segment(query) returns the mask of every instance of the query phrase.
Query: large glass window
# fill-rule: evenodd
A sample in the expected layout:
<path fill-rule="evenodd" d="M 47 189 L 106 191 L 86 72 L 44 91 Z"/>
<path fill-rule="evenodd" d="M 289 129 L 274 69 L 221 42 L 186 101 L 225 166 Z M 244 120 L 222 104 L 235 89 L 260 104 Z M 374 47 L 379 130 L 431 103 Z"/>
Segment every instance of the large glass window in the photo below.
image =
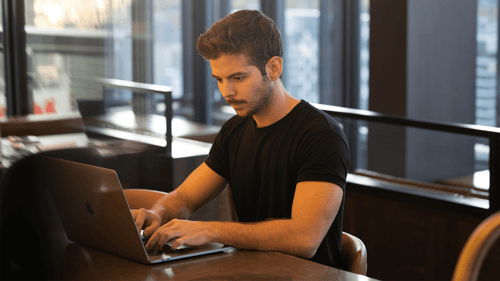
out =
<path fill-rule="evenodd" d="M 497 96 L 496 92 L 497 84 L 497 60 L 498 38 L 498 19 L 497 10 L 498 0 L 478 0 L 477 28 L 477 47 L 476 70 L 476 124 L 490 126 L 496 126 L 496 110 Z"/>
<path fill-rule="evenodd" d="M 360 28 L 359 45 L 360 49 L 359 70 L 360 68 L 359 75 L 360 75 L 359 80 L 359 108 L 362 109 L 368 110 L 369 86 L 369 46 L 370 24 L 370 12 L 369 8 L 370 0 L 360 0 L 360 11 L 359 18 Z"/>
<path fill-rule="evenodd" d="M 497 69 L 498 35 L 498 0 L 478 0 L 477 17 L 477 46 L 476 69 L 476 124 L 488 126 L 498 126 L 498 93 Z M 478 139 L 475 149 L 476 159 L 476 170 L 486 170 L 488 163 L 489 147 L 486 142 Z"/>
<path fill-rule="evenodd" d="M 134 104 L 141 103 L 141 97 L 124 90 L 106 91 L 93 78 L 110 78 L 145 83 L 152 83 L 173 87 L 173 99 L 183 98 L 182 53 L 182 9 L 180 0 L 135 1 L 131 0 L 74 0 L 70 6 L 66 0 L 25 0 L 28 68 L 29 82 L 29 92 L 33 101 L 32 107 L 35 114 L 58 113 L 77 111 L 79 104 L 99 114 L 103 113 L 103 109 L 95 109 L 101 107 L 112 113 L 132 110 Z M 164 97 L 153 97 L 155 106 L 153 113 L 163 115 L 165 110 Z"/>
<path fill-rule="evenodd" d="M 181 0 L 172 0 L 168 1 L 162 0 L 155 0 L 154 9 L 154 69 L 154 83 L 173 87 L 172 97 L 177 100 L 183 96 L 182 58 L 182 35 Z"/>
<path fill-rule="evenodd" d="M 130 22 L 130 1 L 119 1 L 115 0 L 103 1 L 72 1 L 70 6 L 68 1 L 58 0 L 25 0 L 25 8 L 26 16 L 25 21 L 28 77 L 30 82 L 28 90 L 32 97 L 32 112 L 36 114 L 72 112 L 78 110 L 75 100 L 103 100 L 102 87 L 92 82 L 92 78 L 99 78 L 106 77 L 111 78 L 130 79 L 131 63 L 130 48 L 131 50 L 130 38 L 132 26 Z"/>
<path fill-rule="evenodd" d="M 259 0 L 231 0 L 230 3 L 230 13 L 232 13 L 239 10 L 246 9 L 259 10 L 261 9 Z"/>
<path fill-rule="evenodd" d="M 369 10 L 370 0 L 360 0 L 359 19 L 359 28 L 360 26 L 359 35 L 359 72 L 359 103 L 358 105 L 359 109 L 369 110 L 369 48 L 370 26 L 370 8 Z M 359 168 L 366 168 L 367 164 L 367 147 L 368 127 L 365 122 L 359 122 L 356 144 L 357 151 L 352 154 L 356 157 L 355 162 Z"/>
<path fill-rule="evenodd" d="M 316 103 L 319 102 L 319 19 L 320 16 L 319 0 L 285 0 L 285 30 L 283 38 L 284 48 L 284 65 L 283 78 L 286 90 L 294 97 Z"/>
<path fill-rule="evenodd" d="M 392 108 L 404 109 L 400 114 L 412 119 L 498 126 L 498 83 L 497 79 L 498 47 L 498 0 L 463 1 L 448 5 L 453 1 L 425 1 L 411 0 L 398 11 L 405 10 L 407 17 L 394 16 L 389 22 L 378 13 L 376 25 L 372 26 L 389 28 L 390 21 L 407 23 L 403 31 L 407 38 L 401 41 L 396 32 L 384 32 L 380 29 L 369 39 L 369 27 L 368 1 L 360 0 L 360 108 L 367 109 L 369 96 L 371 106 L 388 110 Z M 360 122 L 358 146 L 354 152 L 358 154 L 356 158 L 356 168 L 414 181 L 423 181 L 433 184 L 456 184 L 461 182 L 476 191 L 487 192 L 489 175 L 488 166 L 489 158 L 489 142 L 486 138 L 458 136 L 431 131 L 365 124 Z M 405 99 L 397 100 L 398 96 L 390 94 L 391 76 L 377 75 L 383 71 L 394 72 L 395 68 L 405 73 L 406 83 L 398 84 L 404 86 Z M 376 58 L 385 58 L 384 48 L 390 44 L 404 50 L 397 55 L 405 54 L 406 63 L 401 65 L 400 60 L 382 61 Z M 372 83 L 372 88 L 368 90 L 369 72 L 374 77 L 388 78 L 386 83 Z M 380 13 L 386 6 L 379 1 L 372 1 L 372 11 Z M 370 53 L 377 54 L 372 57 L 372 70 L 367 69 Z M 368 41 L 373 40 L 372 50 L 368 50 Z"/>

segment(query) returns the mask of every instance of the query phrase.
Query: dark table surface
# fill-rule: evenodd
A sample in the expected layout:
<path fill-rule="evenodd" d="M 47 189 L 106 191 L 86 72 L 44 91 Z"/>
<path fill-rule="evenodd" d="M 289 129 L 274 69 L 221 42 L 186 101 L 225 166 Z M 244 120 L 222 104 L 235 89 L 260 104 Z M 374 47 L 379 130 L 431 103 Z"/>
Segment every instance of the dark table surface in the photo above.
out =
<path fill-rule="evenodd" d="M 30 196 L 23 198 L 10 197 L 18 208 L 11 211 L 9 220 L 2 227 L 2 250 L 0 254 L 2 261 L 9 261 L 8 272 L 2 271 L 2 277 L 34 277 L 52 280 L 238 280 L 374 280 L 367 277 L 323 265 L 283 253 L 234 249 L 229 251 L 151 265 L 144 264 L 82 245 L 68 240 L 61 222 L 51 200 L 49 193 L 43 188 L 34 187 L 29 191 Z M 28 259 L 25 253 L 33 253 Z M 23 221 L 23 217 L 29 218 Z M 5 278 L 8 280 L 16 278 Z"/>
<path fill-rule="evenodd" d="M 269 252 L 242 250 L 231 250 L 226 252 L 174 261 L 153 265 L 147 265 L 80 245 L 76 243 L 67 241 L 61 245 L 64 250 L 59 257 L 60 262 L 55 264 L 52 270 L 56 279 L 73 280 L 195 280 L 375 280 L 366 277 L 316 263 L 292 256 L 276 252 Z"/>

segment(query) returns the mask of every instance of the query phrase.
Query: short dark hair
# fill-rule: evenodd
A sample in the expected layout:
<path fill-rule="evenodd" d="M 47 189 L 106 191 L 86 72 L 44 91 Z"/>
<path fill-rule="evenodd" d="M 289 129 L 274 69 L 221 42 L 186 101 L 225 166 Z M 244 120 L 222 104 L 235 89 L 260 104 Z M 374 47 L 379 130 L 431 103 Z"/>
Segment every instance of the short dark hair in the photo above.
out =
<path fill-rule="evenodd" d="M 198 38 L 196 46 L 199 54 L 207 60 L 216 59 L 223 55 L 233 55 L 246 54 L 249 64 L 254 65 L 259 69 L 263 76 L 266 75 L 266 71 L 265 66 L 270 59 L 275 56 L 283 57 L 283 47 L 280 32 L 273 20 L 265 15 L 261 11 L 251 10 L 241 10 L 225 17 L 212 25 L 209 30 Z"/>

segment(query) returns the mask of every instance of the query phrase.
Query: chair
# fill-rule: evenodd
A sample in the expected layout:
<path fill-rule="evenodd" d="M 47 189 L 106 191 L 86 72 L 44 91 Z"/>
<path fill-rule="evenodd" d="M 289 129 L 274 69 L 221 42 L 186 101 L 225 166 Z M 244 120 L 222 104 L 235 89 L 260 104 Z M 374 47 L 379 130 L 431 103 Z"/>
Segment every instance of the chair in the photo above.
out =
<path fill-rule="evenodd" d="M 367 251 L 365 246 L 362 240 L 348 233 L 344 232 L 342 234 L 342 238 L 341 257 L 345 267 L 349 271 L 358 274 L 362 275 L 366 275 L 367 269 Z"/>
<path fill-rule="evenodd" d="M 500 235 L 500 210 L 490 216 L 478 225 L 468 239 L 461 253 L 457 262 L 452 280 L 477 280 L 483 262 L 487 254 L 491 247 Z"/>
<path fill-rule="evenodd" d="M 124 193 L 129 205 L 130 209 L 137 209 L 142 208 L 151 209 L 155 202 L 162 197 L 167 194 L 166 192 L 144 189 L 124 189 Z"/>

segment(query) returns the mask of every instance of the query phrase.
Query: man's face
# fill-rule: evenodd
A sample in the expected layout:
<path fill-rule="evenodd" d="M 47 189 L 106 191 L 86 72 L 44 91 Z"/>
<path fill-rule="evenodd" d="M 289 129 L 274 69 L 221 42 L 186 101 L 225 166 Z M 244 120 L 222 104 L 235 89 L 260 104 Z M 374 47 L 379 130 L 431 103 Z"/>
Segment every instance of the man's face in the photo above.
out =
<path fill-rule="evenodd" d="M 273 93 L 270 81 L 267 76 L 263 76 L 257 67 L 248 63 L 245 55 L 223 55 L 216 59 L 209 61 L 212 69 L 212 75 L 217 81 L 220 92 L 228 104 L 232 106 L 239 116 L 244 117 L 250 116 L 255 114 L 266 105 Z"/>

